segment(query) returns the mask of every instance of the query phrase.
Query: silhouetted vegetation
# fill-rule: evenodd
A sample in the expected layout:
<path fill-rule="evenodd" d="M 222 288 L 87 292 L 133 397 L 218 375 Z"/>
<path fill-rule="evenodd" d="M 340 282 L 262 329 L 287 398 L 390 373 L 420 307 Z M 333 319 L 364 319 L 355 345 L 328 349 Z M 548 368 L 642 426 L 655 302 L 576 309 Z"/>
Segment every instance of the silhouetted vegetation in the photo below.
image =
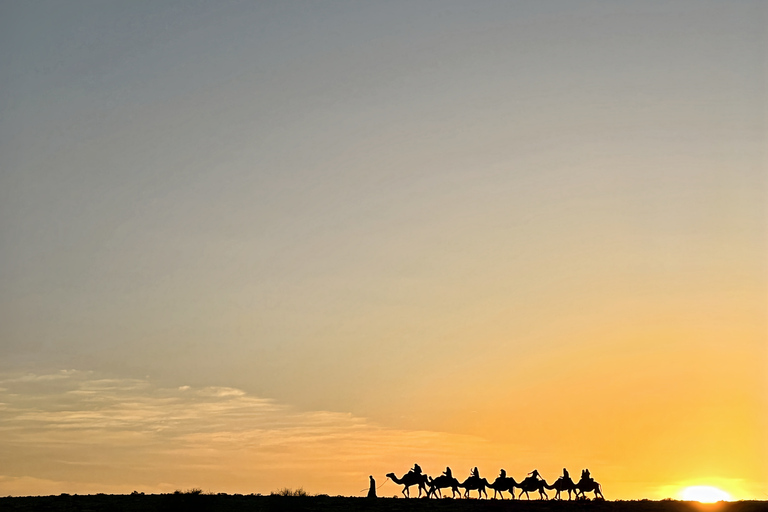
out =
<path fill-rule="evenodd" d="M 296 489 L 284 488 L 278 490 L 271 493 L 271 496 L 283 496 L 300 497 L 304 497 L 311 496 L 301 487 Z"/>
<path fill-rule="evenodd" d="M 188 495 L 198 495 L 202 494 L 202 489 L 198 488 L 193 488 L 186 491 L 175 490 L 174 494 L 177 495 L 183 494 Z"/>

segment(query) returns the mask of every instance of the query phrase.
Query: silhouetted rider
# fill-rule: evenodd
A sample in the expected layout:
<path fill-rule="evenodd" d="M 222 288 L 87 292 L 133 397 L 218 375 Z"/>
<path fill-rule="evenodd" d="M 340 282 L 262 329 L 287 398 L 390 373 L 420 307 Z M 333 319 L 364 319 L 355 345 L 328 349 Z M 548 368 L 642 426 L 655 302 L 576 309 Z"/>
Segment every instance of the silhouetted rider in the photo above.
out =
<path fill-rule="evenodd" d="M 446 467 L 446 470 L 442 474 L 450 479 L 454 478 L 452 476 L 452 472 L 450 468 L 451 467 Z"/>
<path fill-rule="evenodd" d="M 534 479 L 532 480 L 538 481 L 541 477 L 537 469 L 534 469 L 533 471 L 529 473 L 529 478 Z"/>
<path fill-rule="evenodd" d="M 420 466 L 416 463 L 415 462 L 413 469 L 412 467 L 411 472 L 417 475 L 420 475 L 422 472 L 422 470 Z"/>
<path fill-rule="evenodd" d="M 569 473 L 566 468 L 563 468 L 563 474 L 560 478 L 565 481 L 566 481 L 569 479 L 570 479 Z"/>
<path fill-rule="evenodd" d="M 470 475 L 471 476 L 475 476 L 473 477 L 479 478 L 479 472 L 477 467 L 474 467 L 473 471 L 472 469 Z"/>
<path fill-rule="evenodd" d="M 593 482 L 593 480 L 590 475 L 590 473 L 588 469 L 584 469 L 581 476 L 582 480 L 589 482 Z"/>
<path fill-rule="evenodd" d="M 502 478 L 506 478 L 506 472 L 503 468 L 502 470 L 501 468 L 499 477 Z"/>

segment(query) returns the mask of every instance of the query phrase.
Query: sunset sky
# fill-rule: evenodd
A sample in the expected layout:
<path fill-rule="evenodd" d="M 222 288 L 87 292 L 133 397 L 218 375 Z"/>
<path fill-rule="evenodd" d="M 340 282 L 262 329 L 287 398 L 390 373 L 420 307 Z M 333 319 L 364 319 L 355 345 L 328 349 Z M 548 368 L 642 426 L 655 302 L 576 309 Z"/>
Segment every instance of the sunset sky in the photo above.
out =
<path fill-rule="evenodd" d="M 212 492 L 267 493 L 282 487 L 302 487 L 312 493 L 361 496 L 369 477 L 406 472 L 416 461 L 433 477 L 449 466 L 462 480 L 475 465 L 491 481 L 502 468 L 519 480 L 535 468 L 550 482 L 567 467 L 573 477 L 588 467 L 608 499 L 677 498 L 686 486 L 712 485 L 739 499 L 768 499 L 768 3 L 761 1 L 279 1 L 2 1 L 0 5 L 0 496 L 75 493 L 167 492 L 195 487 Z M 378 494 L 400 494 L 391 481 Z"/>

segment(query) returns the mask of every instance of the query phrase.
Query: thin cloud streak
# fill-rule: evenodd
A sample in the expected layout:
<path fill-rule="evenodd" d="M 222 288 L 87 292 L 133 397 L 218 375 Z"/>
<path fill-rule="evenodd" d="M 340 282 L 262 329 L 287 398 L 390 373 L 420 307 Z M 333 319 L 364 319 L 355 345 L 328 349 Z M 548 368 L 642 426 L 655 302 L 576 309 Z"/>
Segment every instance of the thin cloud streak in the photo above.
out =
<path fill-rule="evenodd" d="M 147 380 L 98 378 L 90 372 L 71 371 L 45 375 L 10 376 L 1 380 L 0 449 L 5 455 L 4 475 L 0 475 L 0 494 L 24 494 L 27 488 L 40 492 L 87 492 L 97 484 L 116 493 L 134 490 L 167 491 L 200 485 L 203 480 L 223 492 L 267 492 L 283 485 L 319 485 L 315 492 L 354 494 L 369 474 L 401 469 L 402 461 L 418 456 L 420 461 L 457 459 L 468 465 L 489 452 L 490 444 L 481 438 L 428 431 L 407 431 L 380 427 L 352 414 L 326 411 L 301 412 L 272 400 L 251 396 L 239 389 L 224 387 L 194 387 L 158 388 Z M 343 465 L 332 475 L 316 476 L 343 460 Z M 99 481 L 94 481 L 93 468 L 101 468 Z"/>

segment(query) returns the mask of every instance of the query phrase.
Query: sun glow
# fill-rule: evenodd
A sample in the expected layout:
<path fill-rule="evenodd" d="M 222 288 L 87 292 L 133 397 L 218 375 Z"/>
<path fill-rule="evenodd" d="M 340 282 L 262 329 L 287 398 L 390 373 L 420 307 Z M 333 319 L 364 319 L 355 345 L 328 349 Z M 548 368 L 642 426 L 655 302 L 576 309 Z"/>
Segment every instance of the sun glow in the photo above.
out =
<path fill-rule="evenodd" d="M 731 501 L 732 499 L 729 493 L 715 487 L 709 486 L 691 486 L 683 490 L 681 494 L 683 500 L 688 501 L 697 501 L 703 503 L 712 503 L 720 501 Z"/>

